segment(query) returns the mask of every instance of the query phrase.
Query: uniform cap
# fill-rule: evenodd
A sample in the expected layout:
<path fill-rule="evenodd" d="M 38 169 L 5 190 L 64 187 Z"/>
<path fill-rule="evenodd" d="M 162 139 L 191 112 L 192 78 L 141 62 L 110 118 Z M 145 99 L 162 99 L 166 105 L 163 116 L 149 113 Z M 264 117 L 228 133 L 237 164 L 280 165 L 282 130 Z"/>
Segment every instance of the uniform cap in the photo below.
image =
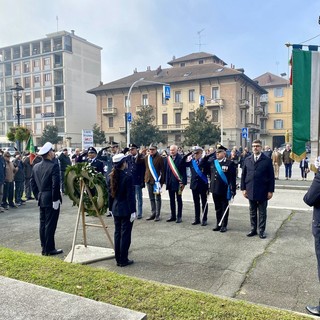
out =
<path fill-rule="evenodd" d="M 119 164 L 126 160 L 127 157 L 122 153 L 121 153 L 114 155 L 112 158 L 113 163 L 115 164 Z"/>
<path fill-rule="evenodd" d="M 88 153 L 97 153 L 96 149 L 93 147 L 89 147 L 88 149 Z"/>
<path fill-rule="evenodd" d="M 204 149 L 199 146 L 195 146 L 193 147 L 192 148 L 192 152 L 196 153 L 197 152 L 201 151 L 202 153 L 203 150 Z"/>
<path fill-rule="evenodd" d="M 131 143 L 130 145 L 129 143 L 129 148 L 130 150 L 134 148 L 138 149 L 138 146 L 135 144 Z"/>
<path fill-rule="evenodd" d="M 42 156 L 43 155 L 47 154 L 50 150 L 53 150 L 53 146 L 50 142 L 46 142 L 40 149 L 38 153 L 38 154 Z"/>
<path fill-rule="evenodd" d="M 222 145 L 221 144 L 217 144 L 216 149 L 217 154 L 218 152 L 222 152 L 227 150 L 227 148 L 226 148 Z"/>
<path fill-rule="evenodd" d="M 157 149 L 157 145 L 155 143 L 151 143 L 149 146 L 149 149 Z"/>
<path fill-rule="evenodd" d="M 112 141 L 109 143 L 111 147 L 118 147 L 119 145 L 120 144 L 114 141 Z"/>

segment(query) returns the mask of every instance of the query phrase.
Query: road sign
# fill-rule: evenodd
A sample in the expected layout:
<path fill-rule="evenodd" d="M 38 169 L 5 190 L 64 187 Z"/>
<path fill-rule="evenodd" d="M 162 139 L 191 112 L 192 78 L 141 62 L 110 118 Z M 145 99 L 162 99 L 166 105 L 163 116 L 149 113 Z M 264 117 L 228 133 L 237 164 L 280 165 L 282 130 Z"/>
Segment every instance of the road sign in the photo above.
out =
<path fill-rule="evenodd" d="M 243 138 L 247 139 L 248 137 L 248 128 L 242 128 L 242 138 Z"/>
<path fill-rule="evenodd" d="M 204 106 L 205 104 L 205 96 L 203 95 L 199 95 L 199 104 L 200 106 Z"/>
<path fill-rule="evenodd" d="M 164 85 L 163 88 L 163 95 L 166 100 L 170 99 L 170 94 L 171 88 L 170 90 L 170 85 Z"/>
<path fill-rule="evenodd" d="M 132 122 L 132 113 L 130 112 L 128 113 L 127 114 L 127 120 L 128 122 Z"/>

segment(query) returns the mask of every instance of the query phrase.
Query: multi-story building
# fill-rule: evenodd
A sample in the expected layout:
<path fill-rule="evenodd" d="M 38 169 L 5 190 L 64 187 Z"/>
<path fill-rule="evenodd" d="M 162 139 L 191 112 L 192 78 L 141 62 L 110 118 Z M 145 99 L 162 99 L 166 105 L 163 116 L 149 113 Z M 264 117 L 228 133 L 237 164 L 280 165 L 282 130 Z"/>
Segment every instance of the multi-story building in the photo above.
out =
<path fill-rule="evenodd" d="M 292 89 L 288 80 L 268 72 L 254 79 L 264 89 L 269 92 L 261 97 L 261 105 L 263 109 L 263 112 L 261 116 L 261 125 L 260 136 L 264 143 L 272 148 L 279 147 L 286 142 L 290 142 L 292 135 Z"/>
<path fill-rule="evenodd" d="M 63 137 L 62 145 L 81 145 L 81 129 L 92 129 L 93 124 L 96 123 L 95 100 L 93 96 L 86 93 L 87 89 L 99 84 L 101 79 L 101 47 L 93 44 L 82 38 L 75 35 L 74 31 L 68 32 L 62 31 L 49 34 L 45 38 L 0 48 L 0 144 L 4 145 L 8 143 L 6 135 L 10 127 L 17 125 L 17 119 L 16 100 L 11 89 L 17 83 L 25 89 L 21 92 L 20 107 L 21 111 L 20 124 L 32 130 L 35 144 L 39 145 L 41 136 L 46 125 L 56 125 L 59 130 L 59 135 Z"/>
<path fill-rule="evenodd" d="M 205 107 L 210 120 L 224 132 L 222 141 L 227 147 L 246 145 L 250 140 L 259 137 L 261 108 L 260 103 L 260 96 L 267 92 L 256 83 L 244 74 L 244 70 L 226 67 L 226 63 L 215 55 L 201 52 L 192 54 L 179 58 L 173 58 L 168 64 L 172 66 L 163 70 L 160 65 L 155 71 L 148 67 L 146 71 L 140 72 L 134 70 L 133 74 L 121 79 L 100 86 L 87 91 L 97 96 L 97 111 L 98 123 L 110 138 L 108 139 L 126 143 L 126 124 L 125 115 L 129 90 L 131 88 L 130 104 L 133 117 L 142 105 L 151 105 L 155 116 L 155 123 L 159 129 L 167 134 L 167 143 L 183 144 L 184 136 L 184 131 L 199 105 L 199 95 L 205 95 Z M 168 101 L 164 99 L 162 83 L 170 84 L 171 90 L 171 97 Z M 249 127 L 249 136 L 242 139 L 242 128 Z M 138 82 L 135 86 L 131 87 L 137 80 Z"/>

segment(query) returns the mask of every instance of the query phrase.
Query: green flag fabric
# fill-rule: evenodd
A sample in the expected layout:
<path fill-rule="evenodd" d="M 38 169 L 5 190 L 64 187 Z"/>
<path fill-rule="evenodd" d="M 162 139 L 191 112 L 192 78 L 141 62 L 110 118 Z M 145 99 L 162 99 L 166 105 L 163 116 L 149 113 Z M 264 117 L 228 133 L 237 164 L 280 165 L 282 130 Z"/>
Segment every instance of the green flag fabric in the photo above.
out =
<path fill-rule="evenodd" d="M 292 82 L 293 88 L 292 131 L 293 139 L 291 156 L 294 160 L 299 161 L 306 157 L 305 143 L 309 141 L 318 141 L 319 121 L 319 113 L 320 59 L 320 52 L 314 51 L 292 50 Z"/>
<path fill-rule="evenodd" d="M 27 143 L 26 148 L 26 152 L 27 150 L 30 154 L 35 153 L 35 148 L 33 143 L 33 139 L 32 135 L 30 135 L 28 140 Z"/>

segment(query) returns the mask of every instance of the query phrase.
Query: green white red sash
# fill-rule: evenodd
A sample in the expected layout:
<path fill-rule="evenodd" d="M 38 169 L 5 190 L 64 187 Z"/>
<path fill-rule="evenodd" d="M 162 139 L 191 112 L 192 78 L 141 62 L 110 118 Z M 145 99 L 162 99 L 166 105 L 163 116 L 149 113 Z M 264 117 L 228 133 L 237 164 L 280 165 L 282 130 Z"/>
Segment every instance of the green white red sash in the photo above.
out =
<path fill-rule="evenodd" d="M 182 181 L 182 177 L 174 162 L 174 161 L 171 156 L 168 156 L 167 159 L 168 164 L 173 174 L 178 181 L 180 186 L 179 190 L 181 194 L 182 193 L 184 186 Z"/>

